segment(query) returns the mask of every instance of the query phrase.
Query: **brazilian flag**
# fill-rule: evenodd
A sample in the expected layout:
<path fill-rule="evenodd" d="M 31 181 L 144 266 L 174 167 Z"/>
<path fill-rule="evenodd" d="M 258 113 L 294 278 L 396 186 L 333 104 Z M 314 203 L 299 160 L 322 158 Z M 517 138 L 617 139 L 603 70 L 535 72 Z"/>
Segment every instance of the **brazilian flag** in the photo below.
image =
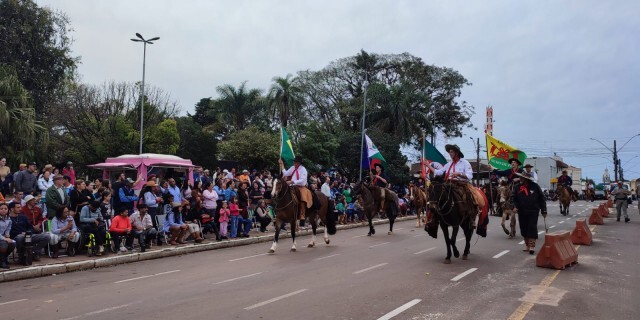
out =
<path fill-rule="evenodd" d="M 280 157 L 283 161 L 286 167 L 289 167 L 293 166 L 293 160 L 295 156 L 289 136 L 285 130 L 281 127 L 281 140 L 280 153 Z"/>

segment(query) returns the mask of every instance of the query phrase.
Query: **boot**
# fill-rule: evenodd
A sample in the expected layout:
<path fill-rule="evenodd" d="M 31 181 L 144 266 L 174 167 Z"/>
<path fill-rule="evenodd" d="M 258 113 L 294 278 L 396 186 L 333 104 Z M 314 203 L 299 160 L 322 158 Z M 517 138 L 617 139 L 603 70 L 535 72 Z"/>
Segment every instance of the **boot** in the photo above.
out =
<path fill-rule="evenodd" d="M 7 261 L 7 257 L 6 253 L 0 253 L 0 268 L 4 269 L 8 269 L 10 268 L 8 263 Z"/>
<path fill-rule="evenodd" d="M 299 214 L 299 220 L 305 220 L 306 216 L 305 218 L 305 211 L 306 207 L 305 209 L 306 204 L 302 203 L 301 207 L 300 205 Z"/>
<path fill-rule="evenodd" d="M 183 239 L 186 234 L 188 233 L 188 229 L 184 229 L 179 232 L 177 239 L 177 243 L 180 244 L 184 244 L 186 243 Z"/>
<path fill-rule="evenodd" d="M 53 259 L 57 259 L 59 255 L 59 245 L 57 244 L 56 245 L 52 245 L 50 248 L 51 250 L 51 256 Z"/>
<path fill-rule="evenodd" d="M 180 231 L 178 230 L 174 230 L 172 231 L 171 232 L 169 242 L 170 245 L 176 245 L 178 244 L 177 241 L 176 241 L 180 233 Z"/>
<path fill-rule="evenodd" d="M 204 239 L 200 236 L 199 232 L 194 232 L 190 235 L 194 238 L 195 243 L 201 243 Z"/>

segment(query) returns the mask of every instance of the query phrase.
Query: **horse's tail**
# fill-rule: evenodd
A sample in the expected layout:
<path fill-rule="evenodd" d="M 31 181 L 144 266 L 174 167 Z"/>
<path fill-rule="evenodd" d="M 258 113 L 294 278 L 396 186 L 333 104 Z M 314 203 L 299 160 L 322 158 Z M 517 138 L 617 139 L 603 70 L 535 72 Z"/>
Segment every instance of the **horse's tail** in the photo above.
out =
<path fill-rule="evenodd" d="M 328 234 L 333 235 L 337 233 L 336 222 L 338 217 L 335 211 L 335 207 L 333 201 L 329 200 L 328 201 L 326 217 L 325 225 L 327 229 Z"/>

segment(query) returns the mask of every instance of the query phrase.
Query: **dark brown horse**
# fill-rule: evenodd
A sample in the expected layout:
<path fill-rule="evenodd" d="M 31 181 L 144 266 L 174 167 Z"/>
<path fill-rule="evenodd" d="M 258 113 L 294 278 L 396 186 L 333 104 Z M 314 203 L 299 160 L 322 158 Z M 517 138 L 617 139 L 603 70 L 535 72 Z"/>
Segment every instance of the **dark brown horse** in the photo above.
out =
<path fill-rule="evenodd" d="M 571 191 L 567 188 L 562 185 L 558 185 L 557 188 L 556 192 L 559 202 L 560 210 L 561 214 L 565 216 L 569 214 L 569 209 L 573 195 Z"/>
<path fill-rule="evenodd" d="M 444 263 L 450 265 L 452 252 L 457 259 L 460 255 L 456 245 L 456 239 L 460 226 L 463 230 L 466 241 L 462 259 L 466 260 L 470 252 L 470 243 L 473 232 L 472 220 L 473 214 L 473 210 L 477 210 L 477 208 L 468 208 L 465 202 L 460 199 L 455 199 L 453 188 L 459 187 L 450 182 L 433 181 L 429 188 L 429 209 L 433 214 L 438 216 L 439 225 L 444 235 L 447 248 L 447 254 Z M 449 235 L 449 227 L 453 228 L 451 238 Z"/>
<path fill-rule="evenodd" d="M 427 213 L 427 206 L 428 198 L 427 194 L 424 189 L 415 185 L 409 186 L 410 199 L 412 206 L 415 210 L 417 219 L 416 227 L 420 227 L 423 218 L 426 219 Z"/>
<path fill-rule="evenodd" d="M 290 224 L 293 243 L 291 251 L 296 252 L 296 229 L 298 213 L 298 205 L 294 187 L 288 186 L 286 182 L 282 180 L 274 179 L 273 181 L 272 198 L 275 205 L 274 207 L 276 216 L 275 223 L 276 230 L 273 243 L 268 253 L 275 253 L 282 224 L 286 222 Z M 312 239 L 307 247 L 315 247 L 316 233 L 318 224 L 317 220 L 320 219 L 325 226 L 324 233 L 324 240 L 326 244 L 330 243 L 329 235 L 334 235 L 336 232 L 336 221 L 337 217 L 334 213 L 332 204 L 326 196 L 317 190 L 316 192 L 320 205 L 316 210 L 314 207 L 305 209 L 305 215 L 309 220 L 312 227 Z"/>
<path fill-rule="evenodd" d="M 356 186 L 351 190 L 354 197 L 360 195 L 363 201 L 363 207 L 365 215 L 368 221 L 369 229 L 368 236 L 374 235 L 375 231 L 372 220 L 380 207 L 381 198 L 379 194 L 373 194 L 379 191 L 378 187 L 370 187 L 363 181 L 356 183 Z M 399 200 L 396 193 L 387 189 L 384 189 L 385 194 L 384 203 L 384 209 L 388 219 L 389 219 L 389 229 L 388 233 L 389 235 L 393 233 L 393 226 L 399 211 Z"/>

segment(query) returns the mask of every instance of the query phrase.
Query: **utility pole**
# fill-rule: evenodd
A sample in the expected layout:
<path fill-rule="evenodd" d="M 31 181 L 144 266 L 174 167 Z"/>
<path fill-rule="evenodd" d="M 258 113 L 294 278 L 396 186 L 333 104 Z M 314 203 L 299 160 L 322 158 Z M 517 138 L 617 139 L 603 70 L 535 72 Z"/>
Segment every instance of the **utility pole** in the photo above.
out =
<path fill-rule="evenodd" d="M 618 177 L 619 164 L 617 154 L 617 144 L 616 140 L 614 140 L 613 151 L 614 173 L 615 181 L 618 181 L 619 175 Z"/>
<path fill-rule="evenodd" d="M 480 149 L 479 138 L 477 138 L 476 148 L 477 158 L 476 169 L 477 173 L 476 186 L 480 187 Z"/>

